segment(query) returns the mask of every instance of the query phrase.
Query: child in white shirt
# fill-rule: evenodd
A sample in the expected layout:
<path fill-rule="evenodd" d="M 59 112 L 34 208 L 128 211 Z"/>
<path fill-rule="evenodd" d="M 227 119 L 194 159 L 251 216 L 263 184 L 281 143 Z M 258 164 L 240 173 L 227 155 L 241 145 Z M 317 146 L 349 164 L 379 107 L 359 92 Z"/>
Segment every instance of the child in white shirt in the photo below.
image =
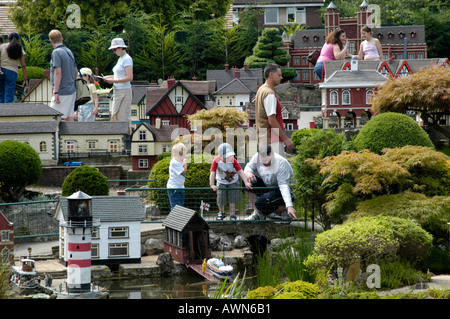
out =
<path fill-rule="evenodd" d="M 171 210 L 177 205 L 184 206 L 185 190 L 183 189 L 187 170 L 187 163 L 186 156 L 187 150 L 186 146 L 182 143 L 178 143 L 172 147 L 172 158 L 170 162 L 169 169 L 169 178 L 167 184 L 169 200 L 171 206 Z"/>

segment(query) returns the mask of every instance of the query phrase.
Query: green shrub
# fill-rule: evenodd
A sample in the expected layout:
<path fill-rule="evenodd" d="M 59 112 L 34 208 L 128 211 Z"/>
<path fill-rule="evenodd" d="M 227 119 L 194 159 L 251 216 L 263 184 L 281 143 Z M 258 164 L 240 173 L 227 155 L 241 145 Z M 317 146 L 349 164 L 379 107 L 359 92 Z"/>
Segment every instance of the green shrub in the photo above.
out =
<path fill-rule="evenodd" d="M 312 160 L 321 159 L 339 154 L 345 148 L 346 144 L 345 134 L 337 134 L 334 130 L 318 130 L 313 129 L 309 130 L 301 130 L 294 133 L 299 144 L 297 147 L 298 155 L 294 158 L 292 166 L 294 171 L 293 192 L 295 196 L 297 207 L 300 208 L 312 207 L 311 210 L 320 217 L 321 224 L 324 229 L 330 229 L 332 222 L 336 223 L 340 216 L 332 216 L 322 209 L 323 205 L 326 201 L 327 195 L 335 189 L 336 184 L 324 184 L 325 176 L 318 174 L 320 167 Z"/>
<path fill-rule="evenodd" d="M 280 295 L 286 294 L 297 293 L 301 293 L 304 297 L 304 299 L 312 299 L 318 296 L 321 292 L 317 285 L 315 284 L 299 280 L 292 282 L 286 282 L 281 284 L 276 287 L 275 288 L 279 291 L 281 291 Z"/>
<path fill-rule="evenodd" d="M 276 296 L 274 299 L 308 299 L 303 293 L 299 292 L 286 292 L 288 293 L 283 293 Z"/>
<path fill-rule="evenodd" d="M 422 194 L 408 191 L 403 193 L 391 195 L 383 195 L 370 200 L 364 201 L 359 203 L 355 212 L 349 215 L 348 220 L 354 220 L 361 217 L 389 216 L 412 219 L 417 222 L 422 228 L 433 236 L 434 242 L 436 244 L 448 241 L 448 227 L 447 223 L 450 219 L 450 196 L 440 196 L 428 197 Z"/>
<path fill-rule="evenodd" d="M 109 195 L 109 186 L 106 178 L 97 168 L 88 166 L 80 166 L 73 170 L 65 179 L 63 183 L 62 190 L 62 196 L 69 196 L 77 191 L 81 191 L 91 196 L 104 196 Z"/>
<path fill-rule="evenodd" d="M 45 74 L 45 70 L 42 68 L 34 66 L 27 66 L 27 73 L 28 79 L 40 79 L 44 78 Z M 20 70 L 19 68 L 17 80 L 18 83 L 22 83 L 24 80 L 23 72 L 21 68 Z"/>
<path fill-rule="evenodd" d="M 433 239 L 431 235 L 420 227 L 418 223 L 410 219 L 407 219 L 395 217 L 386 217 L 384 216 L 379 218 L 379 220 L 394 231 L 394 237 L 398 240 L 399 244 L 398 255 L 402 261 L 409 262 L 415 262 L 424 258 L 429 254 L 432 244 Z"/>
<path fill-rule="evenodd" d="M 404 114 L 389 112 L 376 115 L 367 122 L 358 134 L 353 143 L 354 147 L 359 151 L 364 149 L 368 149 L 373 152 L 380 154 L 384 148 L 390 148 L 401 147 L 407 145 L 416 145 L 429 147 L 433 148 L 434 146 L 426 132 L 410 117 Z"/>
<path fill-rule="evenodd" d="M 360 258 L 361 269 L 372 263 L 378 263 L 384 260 L 392 260 L 396 258 L 399 246 L 399 242 L 395 237 L 393 229 L 386 226 L 386 223 L 377 218 L 361 218 L 338 226 L 317 235 L 313 254 L 307 257 L 304 263 L 309 268 L 313 269 L 318 268 L 331 273 L 338 277 L 337 268 L 342 267 L 344 279 L 350 266 Z"/>
<path fill-rule="evenodd" d="M 0 193 L 4 198 L 6 200 L 16 202 L 21 198 L 25 190 L 26 186 L 36 182 L 40 179 L 42 172 L 42 164 L 38 153 L 28 144 L 17 141 L 6 140 L 0 143 Z"/>
<path fill-rule="evenodd" d="M 448 164 L 450 160 L 450 157 L 438 151 L 433 150 L 428 147 L 418 146 L 403 146 L 405 147 L 390 149 L 385 149 L 383 152 L 383 156 L 388 162 L 398 164 L 407 170 L 411 175 L 414 190 L 426 194 L 427 196 L 444 195 L 450 195 L 450 167 Z"/>
<path fill-rule="evenodd" d="M 304 128 L 306 129 L 300 129 L 292 133 L 291 139 L 295 146 L 298 147 L 302 144 L 303 140 L 305 137 L 309 137 L 320 131 L 317 129 L 308 129 Z"/>
<path fill-rule="evenodd" d="M 255 289 L 248 291 L 247 298 L 248 299 L 272 299 L 277 292 L 277 291 L 278 290 L 271 286 L 266 286 L 262 287 L 259 287 Z"/>
<path fill-rule="evenodd" d="M 188 166 L 186 174 L 185 185 L 186 188 L 202 188 L 206 187 L 209 189 L 193 190 L 187 191 L 185 195 L 185 206 L 196 211 L 200 206 L 201 200 L 207 198 L 207 199 L 216 198 L 215 192 L 209 188 L 209 176 L 212 159 L 199 157 L 201 155 L 193 155 L 188 162 Z M 151 180 L 157 180 L 154 182 L 148 182 L 148 188 L 164 188 L 164 190 L 154 190 L 150 192 L 150 196 L 156 203 L 163 212 L 169 212 L 170 206 L 166 188 L 169 177 L 169 169 L 171 157 L 166 157 L 154 164 L 150 173 L 149 178 Z M 217 209 L 216 201 L 212 202 L 209 202 L 211 211 Z"/>
<path fill-rule="evenodd" d="M 381 288 L 390 290 L 399 288 L 405 286 L 412 285 L 418 282 L 427 281 L 429 275 L 424 274 L 419 271 L 413 267 L 410 263 L 399 260 L 395 261 L 389 262 L 384 262 L 380 264 L 380 268 L 381 272 L 380 276 L 381 282 Z"/>

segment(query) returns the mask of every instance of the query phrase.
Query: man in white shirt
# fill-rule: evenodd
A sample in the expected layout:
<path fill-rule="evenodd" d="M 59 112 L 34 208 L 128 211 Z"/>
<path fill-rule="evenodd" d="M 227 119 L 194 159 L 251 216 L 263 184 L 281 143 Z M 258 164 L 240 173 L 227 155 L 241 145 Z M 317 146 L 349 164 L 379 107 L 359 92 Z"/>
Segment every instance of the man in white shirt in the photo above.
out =
<path fill-rule="evenodd" d="M 269 63 L 264 70 L 264 75 L 266 79 L 265 83 L 258 89 L 255 99 L 255 119 L 259 145 L 266 143 L 272 145 L 272 149 L 274 152 L 284 156 L 284 147 L 293 148 L 294 146 L 293 142 L 288 138 L 284 131 L 283 126 L 282 110 L 281 103 L 275 93 L 274 88 L 281 83 L 282 77 L 282 72 L 279 65 Z"/>
<path fill-rule="evenodd" d="M 254 155 L 244 169 L 249 182 L 252 182 L 252 187 L 277 187 L 277 189 L 266 190 L 262 189 L 252 190 L 248 193 L 254 207 L 254 212 L 246 220 L 255 220 L 264 219 L 268 215 L 275 212 L 280 212 L 280 208 L 286 211 L 291 218 L 296 219 L 296 211 L 294 207 L 289 185 L 290 179 L 293 175 L 293 170 L 287 159 L 272 151 L 271 145 L 260 145 L 258 153 Z"/>

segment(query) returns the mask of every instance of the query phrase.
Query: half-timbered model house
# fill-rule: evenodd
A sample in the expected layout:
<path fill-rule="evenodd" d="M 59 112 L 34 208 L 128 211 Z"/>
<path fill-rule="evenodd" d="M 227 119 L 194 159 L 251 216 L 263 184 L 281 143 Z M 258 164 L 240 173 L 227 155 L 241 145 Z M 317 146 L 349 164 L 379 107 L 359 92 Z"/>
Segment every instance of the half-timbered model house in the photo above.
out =
<path fill-rule="evenodd" d="M 212 107 L 211 100 L 214 98 L 212 94 L 215 90 L 215 82 L 211 81 L 177 81 L 172 76 L 168 80 L 163 82 L 160 87 L 155 87 L 147 88 L 146 101 L 147 116 L 149 120 L 150 125 L 156 125 L 156 119 L 160 117 L 162 126 L 169 125 L 177 125 L 181 128 L 191 129 L 186 119 L 186 115 L 194 114 L 198 111 L 204 109 L 209 109 Z"/>
<path fill-rule="evenodd" d="M 166 230 L 166 240 L 164 243 L 164 251 L 170 253 L 174 260 L 182 264 L 201 263 L 206 259 L 211 258 L 211 251 L 209 241 L 209 226 L 205 221 L 196 211 L 177 205 L 172 210 L 163 222 Z"/>

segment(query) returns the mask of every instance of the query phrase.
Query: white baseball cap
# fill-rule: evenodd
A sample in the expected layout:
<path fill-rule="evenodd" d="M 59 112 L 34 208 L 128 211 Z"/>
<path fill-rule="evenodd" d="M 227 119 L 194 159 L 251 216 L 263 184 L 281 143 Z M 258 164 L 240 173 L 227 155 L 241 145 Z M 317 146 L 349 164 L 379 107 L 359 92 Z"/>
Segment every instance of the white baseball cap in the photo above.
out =
<path fill-rule="evenodd" d="M 110 45 L 109 50 L 116 48 L 120 48 L 119 47 L 123 48 L 127 48 L 123 39 L 121 38 L 114 38 L 111 42 L 111 47 Z"/>
<path fill-rule="evenodd" d="M 233 150 L 233 149 L 230 144 L 226 143 L 223 143 L 219 145 L 218 150 L 218 154 L 224 158 L 227 158 L 231 156 L 234 156 L 235 154 Z"/>
<path fill-rule="evenodd" d="M 81 68 L 80 71 L 81 74 L 84 75 L 92 75 L 93 73 L 91 69 L 89 68 Z"/>

